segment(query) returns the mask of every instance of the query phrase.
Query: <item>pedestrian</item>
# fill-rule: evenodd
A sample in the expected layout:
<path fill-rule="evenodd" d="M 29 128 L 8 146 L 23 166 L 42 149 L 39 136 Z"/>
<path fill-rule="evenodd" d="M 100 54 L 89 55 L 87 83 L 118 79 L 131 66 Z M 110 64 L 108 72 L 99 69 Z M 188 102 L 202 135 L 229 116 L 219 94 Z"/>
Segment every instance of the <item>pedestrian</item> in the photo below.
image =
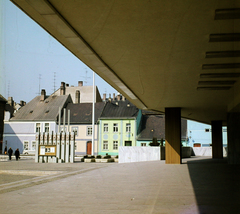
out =
<path fill-rule="evenodd" d="M 16 161 L 18 161 L 19 158 L 20 160 L 20 153 L 18 147 L 15 152 Z"/>
<path fill-rule="evenodd" d="M 11 159 L 11 158 L 13 151 L 11 148 L 11 146 L 8 151 L 9 159 L 10 161 Z"/>
<path fill-rule="evenodd" d="M 5 146 L 4 153 L 6 156 L 7 154 L 7 146 Z"/>

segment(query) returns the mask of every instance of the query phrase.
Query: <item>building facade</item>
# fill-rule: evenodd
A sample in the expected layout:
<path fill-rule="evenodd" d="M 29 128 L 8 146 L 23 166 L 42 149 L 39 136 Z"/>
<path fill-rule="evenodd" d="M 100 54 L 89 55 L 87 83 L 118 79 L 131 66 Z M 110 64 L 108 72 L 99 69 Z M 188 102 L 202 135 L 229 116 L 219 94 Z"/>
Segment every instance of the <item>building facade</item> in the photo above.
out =
<path fill-rule="evenodd" d="M 37 133 L 46 133 L 57 132 L 58 128 L 57 123 L 59 112 L 59 107 L 61 112 L 67 105 L 67 104 L 72 102 L 70 95 L 55 96 L 57 95 L 46 96 L 45 90 L 42 90 L 41 95 L 36 97 L 16 112 L 13 117 L 9 118 L 4 121 L 4 126 L 3 147 L 7 146 L 8 148 L 11 147 L 14 151 L 18 148 L 20 152 L 26 154 L 35 153 L 36 143 L 35 138 Z"/>
<path fill-rule="evenodd" d="M 104 107 L 105 103 L 103 102 L 97 102 L 99 103 L 95 103 L 95 120 L 94 125 L 95 129 L 94 136 L 94 142 L 92 142 L 92 136 L 93 132 L 92 125 L 92 110 L 93 106 L 92 103 L 81 103 L 77 104 L 69 103 L 66 109 L 67 112 L 70 111 L 70 131 L 75 133 L 75 154 L 78 155 L 91 155 L 92 153 L 92 147 L 94 147 L 93 154 L 97 156 L 98 150 L 98 133 L 99 129 L 98 127 L 99 125 L 98 120 L 101 113 Z"/>
<path fill-rule="evenodd" d="M 136 136 L 137 136 L 142 114 L 141 115 L 141 111 L 128 101 L 126 100 L 120 100 L 116 101 L 108 101 L 105 106 L 100 118 L 99 119 L 99 142 L 98 155 L 106 155 L 107 152 L 110 155 L 118 155 L 118 150 L 119 146 L 136 146 Z"/>
<path fill-rule="evenodd" d="M 211 125 L 210 125 L 189 120 L 188 121 L 188 131 L 187 129 L 188 140 L 187 144 L 192 147 L 210 147 L 212 143 L 212 136 Z M 222 133 L 223 147 L 227 147 L 227 127 L 223 127 L 222 129 Z"/>

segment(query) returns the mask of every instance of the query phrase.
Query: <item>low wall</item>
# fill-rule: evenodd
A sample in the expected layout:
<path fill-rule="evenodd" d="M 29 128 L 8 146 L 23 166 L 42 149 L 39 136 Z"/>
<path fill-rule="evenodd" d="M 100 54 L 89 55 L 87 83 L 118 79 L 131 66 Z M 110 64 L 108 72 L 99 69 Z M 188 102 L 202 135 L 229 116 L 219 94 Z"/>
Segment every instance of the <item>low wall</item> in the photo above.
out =
<path fill-rule="evenodd" d="M 160 147 L 125 147 L 121 146 L 120 148 L 119 146 L 119 157 L 118 159 L 119 163 L 139 162 L 144 161 L 151 161 L 160 160 L 161 158 L 160 151 Z"/>
<path fill-rule="evenodd" d="M 212 156 L 212 147 L 193 147 L 193 151 L 192 156 Z M 223 147 L 223 157 L 227 157 L 227 147 Z"/>

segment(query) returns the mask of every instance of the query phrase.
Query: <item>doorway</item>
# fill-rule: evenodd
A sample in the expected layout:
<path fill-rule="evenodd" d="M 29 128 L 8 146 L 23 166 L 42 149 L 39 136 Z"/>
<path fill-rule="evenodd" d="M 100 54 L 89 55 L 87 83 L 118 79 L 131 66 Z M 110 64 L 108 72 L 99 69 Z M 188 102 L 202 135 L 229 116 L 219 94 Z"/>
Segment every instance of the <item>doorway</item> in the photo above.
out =
<path fill-rule="evenodd" d="M 92 149 L 92 141 L 88 141 L 87 144 L 87 155 L 91 155 Z"/>

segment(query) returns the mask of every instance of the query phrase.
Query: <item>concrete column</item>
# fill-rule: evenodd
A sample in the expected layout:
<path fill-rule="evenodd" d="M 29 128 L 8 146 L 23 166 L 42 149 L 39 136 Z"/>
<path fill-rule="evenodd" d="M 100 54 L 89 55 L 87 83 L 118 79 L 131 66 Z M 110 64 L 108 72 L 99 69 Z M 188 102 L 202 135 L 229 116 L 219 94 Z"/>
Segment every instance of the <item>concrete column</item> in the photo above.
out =
<path fill-rule="evenodd" d="M 165 163 L 168 164 L 181 164 L 181 108 L 165 108 L 165 153 L 166 151 L 165 158 Z"/>
<path fill-rule="evenodd" d="M 36 144 L 35 159 L 35 163 L 38 163 L 39 161 L 39 149 L 40 135 L 38 132 L 36 135 Z"/>
<path fill-rule="evenodd" d="M 56 152 L 56 161 L 58 162 L 60 160 L 61 156 L 61 133 L 57 133 L 57 138 L 56 136 L 57 140 L 56 138 L 57 145 Z"/>
<path fill-rule="evenodd" d="M 65 159 L 65 163 L 69 163 L 70 155 L 70 134 L 68 131 L 66 134 L 66 144 Z"/>
<path fill-rule="evenodd" d="M 70 141 L 70 163 L 74 163 L 75 157 L 75 136 L 74 132 L 71 132 Z"/>
<path fill-rule="evenodd" d="M 215 158 L 219 159 L 223 158 L 223 149 L 222 132 L 222 121 L 213 121 L 211 122 L 212 130 L 212 158 L 215 159 Z"/>
<path fill-rule="evenodd" d="M 240 113 L 238 112 L 234 112 L 232 113 L 228 113 L 227 127 L 228 143 L 228 163 L 231 164 L 240 164 Z"/>
<path fill-rule="evenodd" d="M 61 138 L 61 163 L 64 163 L 65 161 L 65 150 L 66 146 L 65 148 L 66 142 L 66 134 L 67 133 L 63 132 Z"/>

